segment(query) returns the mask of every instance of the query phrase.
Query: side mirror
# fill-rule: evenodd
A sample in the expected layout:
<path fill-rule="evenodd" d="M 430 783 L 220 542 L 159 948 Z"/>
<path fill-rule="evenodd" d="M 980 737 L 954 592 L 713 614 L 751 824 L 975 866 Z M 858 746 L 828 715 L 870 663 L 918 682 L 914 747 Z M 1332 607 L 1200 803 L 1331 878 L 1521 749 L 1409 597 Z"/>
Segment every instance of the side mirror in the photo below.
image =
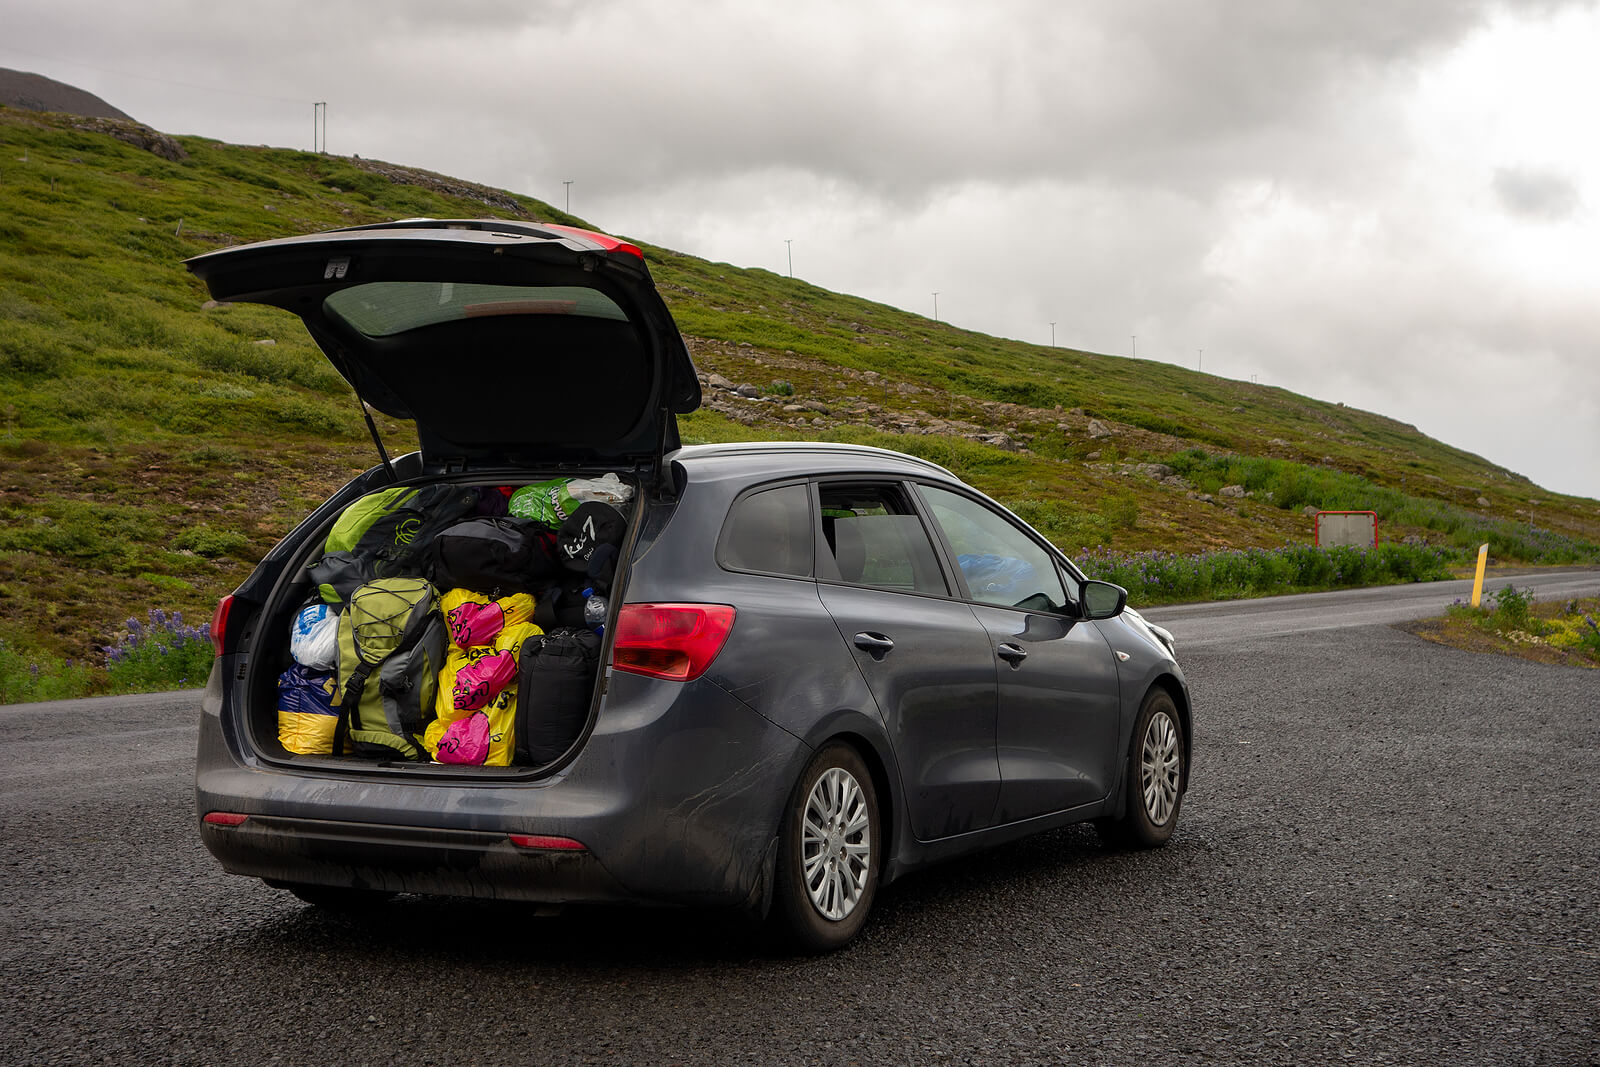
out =
<path fill-rule="evenodd" d="M 1083 583 L 1081 590 L 1081 600 L 1085 617 L 1092 620 L 1107 619 L 1120 615 L 1126 606 L 1128 593 L 1125 589 L 1112 583 L 1095 580 L 1088 580 Z"/>

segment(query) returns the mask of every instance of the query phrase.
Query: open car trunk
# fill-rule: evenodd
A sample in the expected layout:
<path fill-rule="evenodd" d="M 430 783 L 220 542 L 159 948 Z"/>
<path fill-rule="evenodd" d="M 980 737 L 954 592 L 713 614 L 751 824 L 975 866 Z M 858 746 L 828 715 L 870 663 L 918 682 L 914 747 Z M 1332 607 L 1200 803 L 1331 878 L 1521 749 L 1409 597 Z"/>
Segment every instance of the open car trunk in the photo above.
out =
<path fill-rule="evenodd" d="M 352 499 L 321 525 L 305 531 L 253 625 L 239 726 L 247 747 L 264 760 L 329 771 L 371 774 L 536 776 L 568 763 L 587 735 L 597 706 L 604 637 L 625 579 L 625 559 L 643 509 L 636 475 L 568 470 L 498 471 L 492 476 L 413 479 Z M 489 562 L 496 578 L 471 574 L 459 546 L 484 533 L 523 534 L 546 555 L 531 564 Z M 381 598 L 395 587 L 429 600 L 394 618 L 396 601 Z M 352 550 L 344 548 L 357 526 L 373 519 Z M 377 656 L 362 685 L 351 686 L 363 663 Z M 375 566 L 380 575 L 343 573 L 353 560 L 356 568 Z M 395 534 L 414 534 L 394 552 Z M 361 612 L 375 595 L 381 610 Z"/>
<path fill-rule="evenodd" d="M 274 240 L 212 252 L 187 261 L 217 300 L 265 303 L 295 313 L 364 406 L 415 423 L 421 452 L 392 465 L 369 418 L 382 469 L 353 483 L 269 557 L 276 575 L 253 624 L 241 734 L 259 757 L 375 773 L 536 773 L 562 765 L 576 751 L 592 717 L 603 635 L 624 576 L 637 513 L 646 498 L 671 496 L 662 456 L 678 443 L 676 416 L 699 406 L 699 384 L 685 346 L 637 248 L 608 236 L 564 226 L 517 221 L 415 219 Z"/>

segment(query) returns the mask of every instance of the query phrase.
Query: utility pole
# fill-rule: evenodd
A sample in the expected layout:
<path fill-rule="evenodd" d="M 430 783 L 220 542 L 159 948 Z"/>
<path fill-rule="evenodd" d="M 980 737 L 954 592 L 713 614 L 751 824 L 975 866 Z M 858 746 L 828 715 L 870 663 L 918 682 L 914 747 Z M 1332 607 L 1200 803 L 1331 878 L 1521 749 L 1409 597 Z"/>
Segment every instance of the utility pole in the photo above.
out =
<path fill-rule="evenodd" d="M 786 248 L 788 255 L 788 275 L 792 280 L 793 276 L 792 255 L 792 239 L 785 239 Z"/>
<path fill-rule="evenodd" d="M 313 153 L 326 153 L 326 113 L 327 101 L 313 103 L 314 114 L 313 147 Z"/>
<path fill-rule="evenodd" d="M 570 214 L 570 187 L 574 180 L 563 180 L 565 195 L 565 204 L 564 213 Z"/>
<path fill-rule="evenodd" d="M 938 310 L 938 303 L 937 299 L 939 294 L 938 290 L 932 293 L 934 308 L 933 318 L 935 322 L 939 321 Z"/>

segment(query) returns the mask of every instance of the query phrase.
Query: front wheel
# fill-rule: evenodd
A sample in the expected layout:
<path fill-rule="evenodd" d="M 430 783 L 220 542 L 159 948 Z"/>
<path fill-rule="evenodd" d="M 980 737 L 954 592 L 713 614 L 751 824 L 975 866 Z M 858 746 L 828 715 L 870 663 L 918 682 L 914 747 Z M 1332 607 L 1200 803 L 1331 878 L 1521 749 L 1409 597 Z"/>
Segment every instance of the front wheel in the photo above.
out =
<path fill-rule="evenodd" d="M 881 863 L 882 844 L 877 803 L 871 775 L 857 751 L 842 743 L 831 743 L 820 750 L 805 770 L 786 811 L 780 837 L 774 892 L 774 921 L 795 946 L 807 952 L 831 951 L 848 943 L 862 928 L 875 895 Z"/>
<path fill-rule="evenodd" d="M 1180 718 L 1170 694 L 1158 687 L 1147 695 L 1135 724 L 1125 774 L 1125 812 L 1120 818 L 1100 821 L 1097 826 L 1109 843 L 1140 848 L 1156 847 L 1166 843 L 1176 826 L 1186 783 L 1186 751 Z"/>

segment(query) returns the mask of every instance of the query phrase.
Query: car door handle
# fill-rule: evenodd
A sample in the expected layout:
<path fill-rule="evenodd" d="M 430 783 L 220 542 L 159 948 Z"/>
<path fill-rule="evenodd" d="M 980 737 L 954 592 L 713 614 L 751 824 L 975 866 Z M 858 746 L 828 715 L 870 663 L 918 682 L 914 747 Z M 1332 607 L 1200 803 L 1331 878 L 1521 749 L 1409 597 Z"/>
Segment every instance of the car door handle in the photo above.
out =
<path fill-rule="evenodd" d="M 997 655 L 1006 660 L 1014 668 L 1018 668 L 1027 655 L 1027 651 L 1021 647 L 1011 642 L 1006 642 L 996 646 Z"/>
<path fill-rule="evenodd" d="M 881 661 L 894 647 L 894 642 L 885 635 L 866 632 L 860 632 L 854 636 L 854 644 L 859 648 L 869 653 L 876 660 Z"/>

